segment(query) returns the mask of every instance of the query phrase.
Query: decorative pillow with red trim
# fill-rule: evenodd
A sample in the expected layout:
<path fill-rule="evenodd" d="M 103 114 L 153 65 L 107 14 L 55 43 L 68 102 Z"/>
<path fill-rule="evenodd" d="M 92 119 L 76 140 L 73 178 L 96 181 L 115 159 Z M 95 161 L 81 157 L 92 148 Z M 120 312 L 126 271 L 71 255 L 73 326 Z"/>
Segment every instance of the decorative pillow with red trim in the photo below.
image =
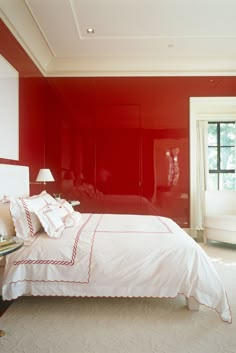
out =
<path fill-rule="evenodd" d="M 56 201 L 67 211 L 67 214 L 70 214 L 74 212 L 74 208 L 73 207 L 69 202 L 64 199 L 60 199 Z"/>
<path fill-rule="evenodd" d="M 57 200 L 67 213 L 63 220 L 66 228 L 73 227 L 79 224 L 81 220 L 81 215 L 78 211 L 74 211 L 74 209 L 72 205 L 67 201 L 64 199 L 59 199 L 61 200 Z"/>
<path fill-rule="evenodd" d="M 9 197 L 10 203 L 10 209 L 13 221 L 15 228 L 16 235 L 21 238 L 25 240 L 26 245 L 32 241 L 34 236 L 42 229 L 42 225 L 37 215 L 36 214 L 37 210 L 41 209 L 48 204 L 53 204 L 57 205 L 57 201 L 49 194 L 45 190 L 38 195 L 36 195 L 29 197 L 13 198 Z"/>
<path fill-rule="evenodd" d="M 74 211 L 74 212 L 67 215 L 64 219 L 64 223 L 66 228 L 73 227 L 79 224 L 80 223 L 82 218 L 80 213 L 78 211 Z"/>
<path fill-rule="evenodd" d="M 31 240 L 33 240 L 33 238 L 36 234 L 36 233 L 42 229 L 42 226 L 37 216 L 29 208 L 28 202 L 24 198 L 20 198 L 18 199 L 11 199 L 10 202 L 10 209 L 15 228 L 16 234 L 19 237 L 25 240 L 29 240 L 27 243 Z"/>
<path fill-rule="evenodd" d="M 49 237 L 56 238 L 60 238 L 64 229 L 65 229 L 65 225 L 63 220 L 66 215 L 67 215 L 67 212 L 61 205 L 49 204 L 47 205 L 46 205 L 41 209 L 36 212 L 36 214 L 38 217 L 45 231 L 48 235 Z"/>
<path fill-rule="evenodd" d="M 47 204 L 53 204 L 57 205 L 58 203 L 56 199 L 44 190 L 44 191 L 41 192 L 38 196 L 42 197 L 42 198 L 46 203 Z"/>

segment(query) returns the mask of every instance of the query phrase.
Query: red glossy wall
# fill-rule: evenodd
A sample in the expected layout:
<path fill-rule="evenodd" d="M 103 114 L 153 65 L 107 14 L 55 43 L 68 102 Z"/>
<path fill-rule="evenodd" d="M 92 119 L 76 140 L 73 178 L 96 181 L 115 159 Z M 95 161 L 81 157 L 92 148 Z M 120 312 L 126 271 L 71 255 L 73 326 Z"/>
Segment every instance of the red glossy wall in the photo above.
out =
<path fill-rule="evenodd" d="M 78 210 L 86 212 L 95 212 L 157 214 L 170 217 L 184 227 L 189 227 L 189 176 L 190 172 L 189 153 L 189 98 L 200 96 L 236 96 L 236 77 L 102 77 L 86 78 L 72 77 L 44 78 L 13 36 L 0 20 L 0 52 L 20 73 L 20 158 L 18 162 L 0 159 L 1 163 L 21 164 L 30 166 L 31 181 L 35 179 L 38 170 L 45 163 L 53 172 L 56 182 L 47 185 L 48 192 L 63 192 L 65 197 L 80 200 L 81 204 Z M 41 191 L 41 186 L 31 184 L 31 194 Z"/>
<path fill-rule="evenodd" d="M 189 186 L 190 167 L 189 158 L 189 97 L 194 96 L 213 96 L 236 95 L 236 79 L 232 77 L 114 77 L 112 78 L 50 78 L 49 83 L 58 94 L 66 107 L 68 114 L 63 118 L 62 133 L 62 190 L 67 198 L 78 199 L 82 202 L 78 210 L 86 212 L 105 212 L 157 214 L 170 217 L 184 227 L 189 227 Z"/>

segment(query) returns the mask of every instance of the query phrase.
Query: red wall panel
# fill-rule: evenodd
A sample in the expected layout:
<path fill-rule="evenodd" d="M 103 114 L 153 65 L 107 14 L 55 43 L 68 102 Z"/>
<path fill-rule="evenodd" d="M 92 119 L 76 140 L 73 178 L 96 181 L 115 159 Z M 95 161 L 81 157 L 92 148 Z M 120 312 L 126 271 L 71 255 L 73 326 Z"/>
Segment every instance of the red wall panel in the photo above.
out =
<path fill-rule="evenodd" d="M 62 144 L 62 170 L 67 171 L 63 184 L 68 198 L 79 198 L 81 202 L 80 211 L 158 214 L 172 218 L 182 226 L 189 227 L 189 177 L 190 173 L 189 152 L 189 97 L 194 96 L 230 96 L 236 94 L 236 79 L 232 77 L 143 77 L 72 78 L 50 78 L 49 82 L 61 98 L 68 113 L 63 121 L 65 135 Z"/>
<path fill-rule="evenodd" d="M 31 60 L 3 23 L 0 20 L 0 52 L 20 73 L 20 158 L 18 162 L 0 159 L 1 163 L 25 164 L 30 166 L 31 180 L 35 179 L 37 172 L 44 164 L 51 169 L 56 179 L 55 183 L 47 184 L 47 191 L 52 192 L 64 192 L 65 197 L 81 199 L 81 205 L 77 210 L 89 212 L 105 212 L 155 214 L 171 217 L 181 225 L 187 227 L 189 223 L 189 177 L 190 173 L 189 152 L 189 97 L 206 96 L 236 96 L 236 77 L 82 77 L 44 78 Z M 31 192 L 35 193 L 43 189 L 38 185 L 31 185 Z"/>

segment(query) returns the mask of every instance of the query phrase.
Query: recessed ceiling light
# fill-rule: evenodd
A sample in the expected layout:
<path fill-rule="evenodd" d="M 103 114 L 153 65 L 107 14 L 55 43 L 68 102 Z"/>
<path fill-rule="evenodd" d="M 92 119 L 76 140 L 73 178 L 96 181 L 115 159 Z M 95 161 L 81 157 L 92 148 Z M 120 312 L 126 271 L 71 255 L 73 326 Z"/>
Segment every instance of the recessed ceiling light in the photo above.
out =
<path fill-rule="evenodd" d="M 87 28 L 87 32 L 88 34 L 92 34 L 96 32 L 95 31 L 94 28 Z"/>

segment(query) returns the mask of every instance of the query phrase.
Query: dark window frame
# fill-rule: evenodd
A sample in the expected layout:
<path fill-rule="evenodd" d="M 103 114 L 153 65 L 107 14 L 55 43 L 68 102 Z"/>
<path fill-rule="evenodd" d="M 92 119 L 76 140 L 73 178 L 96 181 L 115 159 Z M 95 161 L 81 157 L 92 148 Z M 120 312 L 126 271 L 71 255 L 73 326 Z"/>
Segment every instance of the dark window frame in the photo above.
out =
<path fill-rule="evenodd" d="M 217 144 L 213 146 L 208 144 L 208 149 L 211 148 L 217 148 L 217 168 L 215 169 L 209 169 L 209 173 L 212 174 L 216 174 L 217 176 L 217 190 L 220 190 L 220 174 L 233 174 L 235 173 L 235 169 L 221 169 L 220 164 L 221 166 L 221 162 L 220 158 L 221 154 L 221 149 L 227 147 L 234 147 L 235 149 L 235 143 L 234 145 L 221 145 L 220 133 L 220 128 L 221 124 L 232 124 L 232 123 L 236 124 L 232 121 L 208 121 L 208 125 L 212 124 L 216 124 L 217 128 L 217 137 L 216 135 L 217 140 Z M 235 142 L 236 144 L 236 135 L 235 137 Z M 236 126 L 235 124 L 235 128 L 236 130 Z"/>

